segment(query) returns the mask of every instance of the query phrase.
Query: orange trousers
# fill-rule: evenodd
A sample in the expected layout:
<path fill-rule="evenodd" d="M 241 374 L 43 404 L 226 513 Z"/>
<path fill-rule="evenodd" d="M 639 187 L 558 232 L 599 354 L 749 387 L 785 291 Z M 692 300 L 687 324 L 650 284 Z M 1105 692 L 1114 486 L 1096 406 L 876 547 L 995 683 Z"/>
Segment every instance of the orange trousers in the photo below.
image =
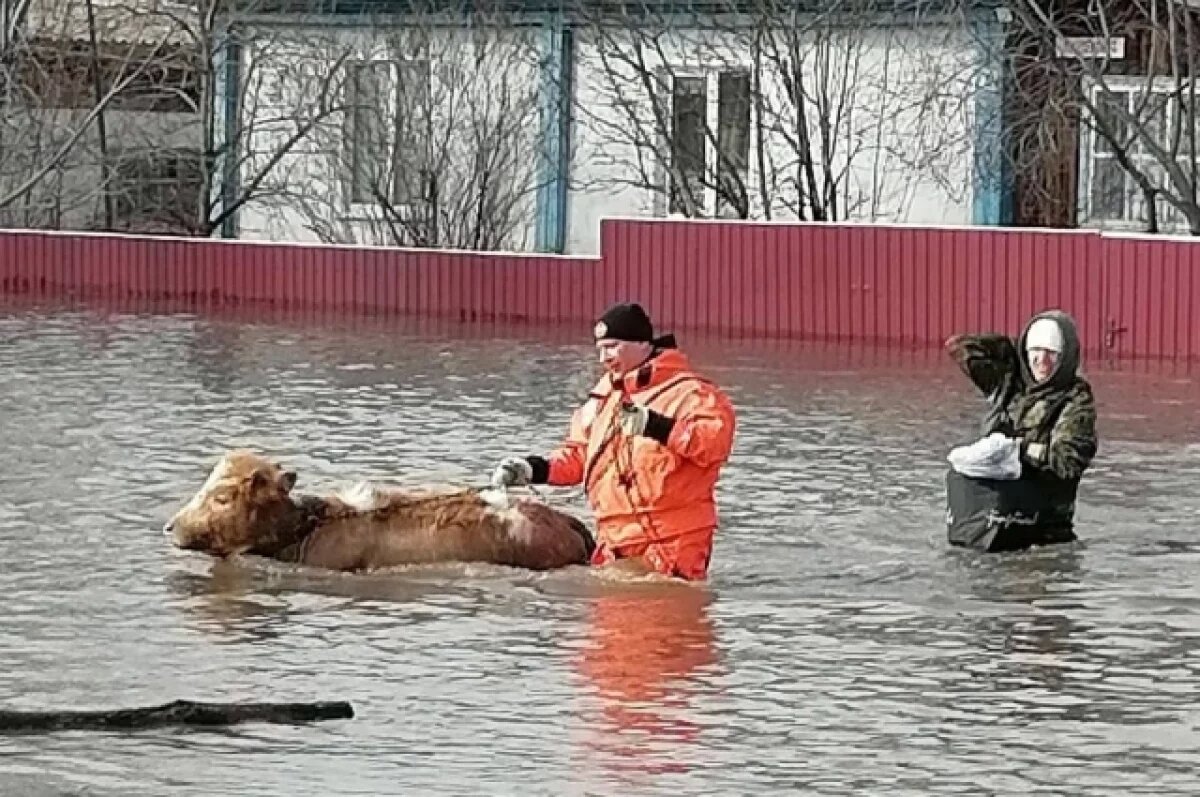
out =
<path fill-rule="evenodd" d="M 650 568 L 659 573 L 692 581 L 706 579 L 710 563 L 715 529 L 711 528 L 685 534 L 664 542 L 646 540 L 619 546 L 609 546 L 600 540 L 593 554 L 590 564 L 598 566 L 609 564 L 618 560 L 641 557 Z"/>

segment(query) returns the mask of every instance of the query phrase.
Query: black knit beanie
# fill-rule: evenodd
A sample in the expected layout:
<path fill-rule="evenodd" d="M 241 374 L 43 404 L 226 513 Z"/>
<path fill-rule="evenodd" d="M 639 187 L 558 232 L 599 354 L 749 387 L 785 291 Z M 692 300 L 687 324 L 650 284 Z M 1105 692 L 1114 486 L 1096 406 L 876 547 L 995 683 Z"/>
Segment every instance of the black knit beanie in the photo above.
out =
<path fill-rule="evenodd" d="M 598 320 L 594 329 L 594 335 L 597 340 L 606 338 L 634 342 L 652 342 L 654 338 L 653 326 L 648 315 L 641 305 L 636 303 L 619 303 L 609 307 Z"/>

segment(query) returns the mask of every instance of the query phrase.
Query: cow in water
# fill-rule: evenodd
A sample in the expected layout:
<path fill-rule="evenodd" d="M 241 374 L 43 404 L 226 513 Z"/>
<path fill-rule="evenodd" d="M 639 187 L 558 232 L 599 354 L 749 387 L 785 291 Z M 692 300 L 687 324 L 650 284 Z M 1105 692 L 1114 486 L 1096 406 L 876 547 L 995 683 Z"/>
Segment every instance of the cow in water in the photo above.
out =
<path fill-rule="evenodd" d="M 458 562 L 492 563 L 540 571 L 588 563 L 595 545 L 591 533 L 580 520 L 533 499 L 519 498 L 491 490 L 413 490 L 360 484 L 344 492 L 323 497 L 292 495 L 297 475 L 264 456 L 248 450 L 233 450 L 220 459 L 197 494 L 163 527 L 176 546 L 221 557 L 247 553 L 286 562 L 341 571 L 365 571 L 401 565 Z"/>

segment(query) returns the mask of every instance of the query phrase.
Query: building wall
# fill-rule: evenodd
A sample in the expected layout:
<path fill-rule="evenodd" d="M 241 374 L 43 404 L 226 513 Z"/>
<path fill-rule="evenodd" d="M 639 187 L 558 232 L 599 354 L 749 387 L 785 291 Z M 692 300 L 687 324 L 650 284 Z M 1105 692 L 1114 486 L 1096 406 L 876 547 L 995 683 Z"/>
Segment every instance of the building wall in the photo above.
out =
<path fill-rule="evenodd" d="M 204 146 L 202 116 L 195 111 L 199 98 L 194 29 L 196 18 L 183 6 L 162 9 L 152 0 L 96 0 L 89 25 L 88 5 L 67 0 L 35 0 L 27 4 L 9 5 L 8 12 L 22 15 L 9 21 L 17 35 L 5 42 L 4 93 L 0 116 L 0 226 L 79 229 L 100 229 L 106 225 L 105 198 L 114 200 L 113 228 L 122 230 L 189 232 L 197 227 L 196 203 L 200 192 L 199 159 Z M 112 92 L 101 114 L 96 113 L 96 72 L 103 95 Z M 106 128 L 104 145 L 99 132 L 101 120 Z"/>
<path fill-rule="evenodd" d="M 262 27 L 243 56 L 241 121 L 247 146 L 239 176 L 242 185 L 263 177 L 257 196 L 239 214 L 240 237 L 252 239 L 398 245 L 433 245 L 457 248 L 526 250 L 532 246 L 536 209 L 536 185 L 540 139 L 537 40 L 530 30 L 511 28 L 484 32 L 415 22 L 403 27 Z M 420 201 L 408 202 L 393 195 L 382 201 L 354 201 L 351 183 L 355 167 L 353 122 L 354 68 L 371 61 L 385 71 L 379 96 L 380 117 L 386 129 L 380 157 L 367 159 L 382 170 L 395 169 L 423 190 Z M 413 237 L 427 230 L 418 212 L 436 207 L 437 236 L 427 242 Z M 417 88 L 422 63 L 429 65 L 426 89 Z M 427 194 L 430 176 L 437 182 L 436 199 Z M 312 128 L 293 143 L 299 129 L 307 124 Z M 398 141 L 406 154 L 393 162 Z"/>
<path fill-rule="evenodd" d="M 790 42 L 779 30 L 771 46 L 756 51 L 749 32 L 682 26 L 659 39 L 660 49 L 648 47 L 643 31 L 580 24 L 573 30 L 567 68 L 571 121 L 566 162 L 565 252 L 591 255 L 598 251 L 600 219 L 609 216 L 663 217 L 670 213 L 665 166 L 670 160 L 671 80 L 684 75 L 708 79 L 710 132 L 715 138 L 720 105 L 718 72 L 747 70 L 756 75 L 749 118 L 749 159 L 745 176 L 751 218 L 815 218 L 813 209 L 796 204 L 809 185 L 800 164 L 811 160 L 818 190 L 835 198 L 821 203 L 830 219 L 930 223 L 967 223 L 972 220 L 976 82 L 981 63 L 968 31 L 952 24 L 905 28 L 865 25 L 814 32 L 799 43 L 811 144 L 796 144 L 796 104 L 783 81 Z M 502 117 L 518 123 L 484 148 L 510 147 L 521 154 L 501 174 L 509 212 L 506 232 L 495 247 L 474 247 L 468 228 L 437 245 L 527 251 L 554 237 L 538 229 L 556 195 L 544 189 L 556 166 L 544 158 L 554 126 L 547 123 L 548 94 L 565 88 L 545 67 L 550 38 L 536 28 L 498 27 L 482 30 L 395 23 L 393 27 L 349 28 L 307 27 L 263 28 L 244 60 L 242 83 L 250 94 L 241 123 L 251 127 L 251 156 L 239 179 L 252 179 L 296 127 L 288 122 L 304 115 L 324 92 L 336 103 L 344 88 L 330 66 L 340 61 L 389 57 L 397 42 L 419 34 L 432 65 L 431 114 L 438 122 L 426 159 L 451 154 L 432 169 L 448 181 L 441 200 L 460 219 L 477 210 L 469 195 L 479 182 L 471 164 L 479 151 L 474 120 Z M 378 208 L 348 203 L 345 115 L 334 112 L 271 169 L 262 197 L 244 208 L 239 219 L 240 236 L 254 239 L 421 245 L 399 233 Z M 718 213 L 711 194 L 700 216 Z M 473 63 L 481 51 L 490 59 L 480 67 Z M 491 83 L 503 75 L 503 93 Z M 646 60 L 635 64 L 639 43 Z M 494 107 L 500 94 L 506 107 Z"/>
<path fill-rule="evenodd" d="M 9 108 L 0 124 L 5 140 L 13 142 L 0 153 L 0 196 L 8 195 L 42 172 L 47 174 L 19 199 L 0 209 L 0 227 L 90 230 L 103 228 L 105 193 L 117 202 L 116 228 L 147 232 L 159 231 L 186 232 L 191 229 L 185 208 L 200 186 L 195 182 L 164 192 L 180 199 L 180 204 L 149 223 L 150 213 L 121 214 L 122 208 L 138 205 L 141 198 L 154 194 L 154 187 L 132 186 L 122 175 L 147 174 L 149 165 L 171 152 L 195 165 L 203 137 L 199 118 L 195 114 L 109 109 L 105 115 L 107 134 L 107 160 L 102 155 L 95 124 L 85 129 L 69 152 L 56 162 L 56 154 L 84 125 L 89 109 Z M 166 172 L 160 184 L 169 184 L 173 174 Z M 103 166 L 106 162 L 111 175 L 105 183 Z"/>
<path fill-rule="evenodd" d="M 797 141 L 798 104 L 785 81 L 791 57 L 791 34 L 775 30 L 773 43 L 755 45 L 754 32 L 692 28 L 667 32 L 593 29 L 579 33 L 575 75 L 577 105 L 569 203 L 569 252 L 597 252 L 599 219 L 610 216 L 665 216 L 668 210 L 663 155 L 669 152 L 670 82 L 678 76 L 705 76 L 709 82 L 709 115 L 719 100 L 714 89 L 719 72 L 742 69 L 758 76 L 750 116 L 751 141 L 747 177 L 751 218 L 815 219 L 812 207 L 802 208 L 798 196 L 809 187 L 797 168 L 809 156 L 821 191 L 827 180 L 835 184 L 836 203 L 823 202 L 828 219 L 957 224 L 972 221 L 975 88 L 982 62 L 970 34 L 958 23 L 907 28 L 863 24 L 816 30 L 800 38 L 798 53 L 804 74 L 805 116 L 813 139 L 806 145 Z"/>

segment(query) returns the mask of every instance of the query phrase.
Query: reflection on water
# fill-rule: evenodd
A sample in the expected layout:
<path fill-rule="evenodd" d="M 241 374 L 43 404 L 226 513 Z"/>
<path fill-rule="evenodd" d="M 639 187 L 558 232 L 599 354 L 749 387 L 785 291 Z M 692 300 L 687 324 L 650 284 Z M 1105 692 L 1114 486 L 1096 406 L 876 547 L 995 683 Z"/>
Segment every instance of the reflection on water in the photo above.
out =
<path fill-rule="evenodd" d="M 595 694 L 601 703 L 600 710 L 587 717 L 590 732 L 585 744 L 611 771 L 687 772 L 687 764 L 677 760 L 679 747 L 703 742 L 703 725 L 691 718 L 710 697 L 702 682 L 718 664 L 715 627 L 708 611 L 713 596 L 703 586 L 669 586 L 647 591 L 631 587 L 595 597 L 585 618 L 586 639 L 576 664 L 587 690 Z"/>
<path fill-rule="evenodd" d="M 941 500 L 945 452 L 973 432 L 980 402 L 938 352 L 680 338 L 702 367 L 725 384 L 741 412 L 734 458 L 720 486 L 721 529 L 708 585 L 599 578 L 582 568 L 539 574 L 485 566 L 411 568 L 368 576 L 317 573 L 250 558 L 222 563 L 168 548 L 159 527 L 229 446 L 250 444 L 267 450 L 299 470 L 301 491 L 324 490 L 357 480 L 484 482 L 498 458 L 554 446 L 596 373 L 582 330 L 457 328 L 369 319 L 214 317 L 12 307 L 0 313 L 0 414 L 6 425 L 0 461 L 0 585 L 7 607 L 0 629 L 0 690 L 11 707 L 139 705 L 173 699 L 349 699 L 359 712 L 352 722 L 116 735 L 71 734 L 5 740 L 0 782 L 3 794 L 194 795 L 241 793 L 247 784 L 269 794 L 728 794 L 1195 793 L 1198 607 L 1194 584 L 1200 549 L 1195 527 L 1200 469 L 1195 386 L 1188 370 L 1092 367 L 1101 409 L 1101 453 L 1080 494 L 1081 543 L 1053 550 L 986 558 L 945 547 Z M 551 501 L 583 513 L 578 490 L 549 490 Z"/>

